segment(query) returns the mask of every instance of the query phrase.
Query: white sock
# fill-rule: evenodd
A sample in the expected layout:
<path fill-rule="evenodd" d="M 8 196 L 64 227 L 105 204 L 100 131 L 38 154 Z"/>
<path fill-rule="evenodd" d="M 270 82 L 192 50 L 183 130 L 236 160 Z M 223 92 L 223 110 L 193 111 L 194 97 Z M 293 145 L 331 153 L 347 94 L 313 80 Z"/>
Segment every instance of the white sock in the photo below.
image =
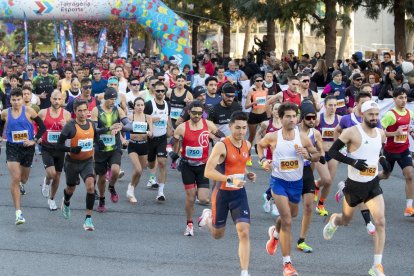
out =
<path fill-rule="evenodd" d="M 243 276 L 249 276 L 248 271 L 249 270 L 242 270 L 240 275 Z"/>
<path fill-rule="evenodd" d="M 337 217 L 334 217 L 330 222 L 333 227 L 334 227 L 338 226 L 335 224 L 335 218 Z"/>
<path fill-rule="evenodd" d="M 406 202 L 406 207 L 409 208 L 413 206 L 413 199 L 407 199 Z"/>
<path fill-rule="evenodd" d="M 283 264 L 290 263 L 291 263 L 291 260 L 290 256 L 284 256 L 282 257 L 283 259 Z"/>
<path fill-rule="evenodd" d="M 375 266 L 382 263 L 382 255 L 380 254 L 376 255 L 374 255 L 374 266 Z"/>
<path fill-rule="evenodd" d="M 158 193 L 163 193 L 164 188 L 165 184 L 163 183 L 159 183 Z"/>
<path fill-rule="evenodd" d="M 279 239 L 279 234 L 275 228 L 275 232 L 274 230 L 273 235 L 275 239 Z"/>

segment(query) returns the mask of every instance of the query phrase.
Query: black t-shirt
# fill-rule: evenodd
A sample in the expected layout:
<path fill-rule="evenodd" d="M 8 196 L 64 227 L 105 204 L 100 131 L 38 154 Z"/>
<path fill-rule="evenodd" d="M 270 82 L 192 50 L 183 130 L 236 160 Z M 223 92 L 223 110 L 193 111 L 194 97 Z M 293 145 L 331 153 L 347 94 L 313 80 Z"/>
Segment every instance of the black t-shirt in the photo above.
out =
<path fill-rule="evenodd" d="M 230 118 L 233 112 L 241 110 L 243 110 L 238 102 L 233 102 L 231 106 L 227 107 L 222 106 L 221 103 L 219 103 L 211 107 L 208 118 L 212 122 L 217 125 L 224 125 L 229 123 L 230 122 Z"/>

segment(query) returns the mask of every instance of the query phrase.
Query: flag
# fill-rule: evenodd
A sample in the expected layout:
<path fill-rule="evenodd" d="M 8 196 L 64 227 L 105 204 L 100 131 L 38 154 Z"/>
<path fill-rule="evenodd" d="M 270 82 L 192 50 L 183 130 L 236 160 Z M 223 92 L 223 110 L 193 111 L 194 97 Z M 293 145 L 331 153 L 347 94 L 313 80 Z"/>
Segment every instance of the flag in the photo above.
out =
<path fill-rule="evenodd" d="M 25 57 L 25 61 L 27 65 L 29 61 L 29 54 L 28 37 L 28 31 L 26 15 L 24 12 L 24 26 L 25 42 L 25 52 L 26 50 Z"/>
<path fill-rule="evenodd" d="M 55 58 L 57 59 L 58 57 L 58 49 L 59 39 L 56 23 L 55 19 L 53 22 L 54 26 L 55 42 L 55 47 L 53 53 Z"/>
<path fill-rule="evenodd" d="M 70 19 L 68 22 L 68 25 L 69 37 L 72 50 L 72 62 L 75 62 L 76 58 L 76 52 L 74 40 L 72 29 L 72 23 Z"/>
<path fill-rule="evenodd" d="M 122 44 L 118 52 L 119 57 L 126 58 L 128 57 L 129 48 L 128 45 L 129 37 L 129 33 L 128 24 L 126 27 L 125 36 Z"/>
<path fill-rule="evenodd" d="M 104 52 L 106 43 L 106 38 L 107 32 L 106 27 L 103 27 L 100 32 L 98 39 L 98 50 L 97 57 L 100 58 L 101 58 Z"/>
<path fill-rule="evenodd" d="M 62 58 L 65 59 L 66 59 L 66 40 L 64 27 L 63 22 L 60 22 L 60 53 Z"/>

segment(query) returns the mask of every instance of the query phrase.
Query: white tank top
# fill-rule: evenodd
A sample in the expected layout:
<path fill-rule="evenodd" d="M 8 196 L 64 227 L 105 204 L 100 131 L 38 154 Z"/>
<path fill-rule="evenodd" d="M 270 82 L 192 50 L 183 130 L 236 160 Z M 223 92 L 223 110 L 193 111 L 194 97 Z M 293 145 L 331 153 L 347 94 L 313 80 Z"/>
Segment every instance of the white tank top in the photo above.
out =
<path fill-rule="evenodd" d="M 292 141 L 284 140 L 282 132 L 283 132 L 283 128 L 277 131 L 277 143 L 275 148 L 273 152 L 272 163 L 272 176 L 287 181 L 295 181 L 300 180 L 303 176 L 303 168 L 304 162 L 303 157 L 297 154 L 295 148 L 298 147 L 302 147 L 302 145 L 298 128 L 294 128 L 295 136 Z"/>
<path fill-rule="evenodd" d="M 126 93 L 127 112 L 127 114 L 128 116 L 132 114 L 134 110 L 132 107 L 132 110 L 128 103 L 130 102 L 134 103 L 134 100 L 139 96 L 135 96 L 131 90 L 130 92 Z"/>
<path fill-rule="evenodd" d="M 359 148 L 353 152 L 346 154 L 350 157 L 354 159 L 366 159 L 366 162 L 369 168 L 364 171 L 360 171 L 349 165 L 348 166 L 348 176 L 351 180 L 359 182 L 367 182 L 373 180 L 378 174 L 378 170 L 379 154 L 382 147 L 382 140 L 380 132 L 378 128 L 375 128 L 376 132 L 376 137 L 372 138 L 367 135 L 360 124 L 355 125 L 361 135 L 361 144 Z"/>
<path fill-rule="evenodd" d="M 164 99 L 164 106 L 165 104 L 164 110 L 162 110 L 158 109 L 157 104 L 156 105 L 154 98 L 151 102 L 153 110 L 153 111 L 151 115 L 152 118 L 157 117 L 161 119 L 153 124 L 153 136 L 155 137 L 159 137 L 165 135 L 166 135 L 167 131 L 168 117 L 168 106 L 166 101 Z"/>

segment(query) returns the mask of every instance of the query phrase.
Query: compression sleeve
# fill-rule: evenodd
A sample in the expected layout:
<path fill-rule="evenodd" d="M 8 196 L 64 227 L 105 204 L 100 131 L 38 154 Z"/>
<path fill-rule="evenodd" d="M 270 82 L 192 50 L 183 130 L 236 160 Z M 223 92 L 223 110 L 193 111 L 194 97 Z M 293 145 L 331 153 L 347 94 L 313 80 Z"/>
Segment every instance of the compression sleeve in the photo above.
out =
<path fill-rule="evenodd" d="M 4 130 L 5 122 L 4 120 L 0 119 L 0 135 L 2 135 Z"/>
<path fill-rule="evenodd" d="M 355 159 L 349 157 L 342 154 L 340 151 L 345 145 L 340 139 L 337 139 L 333 144 L 329 150 L 328 152 L 329 156 L 338 161 L 345 164 L 352 165 L 355 163 Z"/>
<path fill-rule="evenodd" d="M 70 147 L 65 146 L 65 142 L 68 138 L 67 136 L 61 133 L 59 136 L 57 143 L 55 147 L 55 148 L 57 151 L 66 152 L 70 152 Z"/>
<path fill-rule="evenodd" d="M 46 128 L 42 120 L 39 116 L 36 116 L 33 120 L 38 126 L 39 128 L 37 133 L 35 137 L 36 139 L 40 139 L 46 130 Z"/>
<path fill-rule="evenodd" d="M 121 123 L 123 124 L 122 131 L 126 132 L 126 131 L 130 132 L 128 131 L 132 131 L 132 122 L 126 117 L 125 117 L 121 119 Z"/>
<path fill-rule="evenodd" d="M 97 134 L 104 134 L 109 131 L 109 128 L 106 127 L 98 128 L 98 123 L 99 122 L 95 121 L 92 123 L 94 124 L 94 128 Z"/>

